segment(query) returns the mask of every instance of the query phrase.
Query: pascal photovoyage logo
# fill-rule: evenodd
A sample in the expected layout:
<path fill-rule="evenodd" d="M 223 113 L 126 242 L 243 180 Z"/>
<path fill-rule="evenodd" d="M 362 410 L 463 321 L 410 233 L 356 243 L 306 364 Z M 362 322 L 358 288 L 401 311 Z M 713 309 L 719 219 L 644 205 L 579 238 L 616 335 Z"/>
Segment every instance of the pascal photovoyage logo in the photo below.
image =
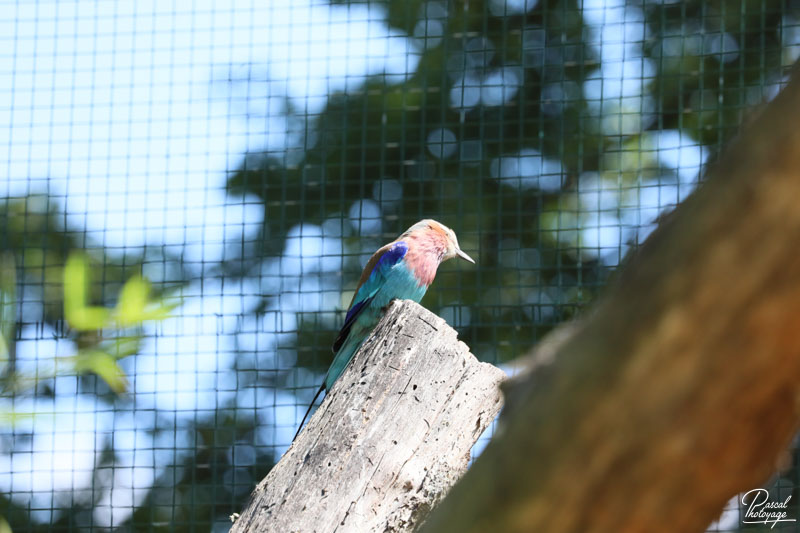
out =
<path fill-rule="evenodd" d="M 745 509 L 745 513 L 742 519 L 742 524 L 759 524 L 770 525 L 773 530 L 778 523 L 791 522 L 796 522 L 795 518 L 788 518 L 788 506 L 792 496 L 788 495 L 784 501 L 770 501 L 769 496 L 769 491 L 761 488 L 757 488 L 744 493 L 741 498 L 741 502 Z"/>

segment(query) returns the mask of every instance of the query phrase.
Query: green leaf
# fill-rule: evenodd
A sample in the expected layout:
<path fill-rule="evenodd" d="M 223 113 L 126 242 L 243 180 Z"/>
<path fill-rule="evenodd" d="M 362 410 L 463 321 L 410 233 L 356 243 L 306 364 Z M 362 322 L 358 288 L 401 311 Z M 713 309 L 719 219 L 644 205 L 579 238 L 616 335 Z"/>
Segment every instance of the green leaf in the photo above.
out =
<path fill-rule="evenodd" d="M 148 280 L 139 276 L 135 276 L 128 280 L 121 291 L 117 305 L 114 312 L 114 318 L 119 327 L 128 327 L 140 324 L 145 321 L 152 320 L 160 321 L 170 317 L 172 311 L 178 306 L 179 302 L 166 303 L 162 301 L 149 301 L 151 286 Z"/>
<path fill-rule="evenodd" d="M 148 298 L 150 291 L 150 283 L 145 279 L 137 275 L 132 277 L 126 282 L 121 291 L 115 310 L 115 318 L 119 326 L 124 327 L 139 324 L 144 320 L 145 308 L 148 302 Z"/>
<path fill-rule="evenodd" d="M 0 254 L 0 366 L 1 368 L 8 359 L 10 347 L 8 343 L 13 342 L 16 325 L 16 266 L 13 255 L 10 253 Z"/>
<path fill-rule="evenodd" d="M 147 307 L 142 315 L 142 320 L 154 320 L 158 321 L 166 319 L 170 317 L 174 309 L 180 305 L 180 302 L 165 303 L 163 301 Z"/>
<path fill-rule="evenodd" d="M 135 354 L 138 350 L 141 344 L 142 336 L 126 336 L 124 337 L 120 337 L 109 343 L 104 343 L 102 350 L 118 359 Z"/>
<path fill-rule="evenodd" d="M 108 325 L 109 317 L 109 312 L 105 307 L 87 306 L 87 297 L 89 290 L 89 268 L 88 261 L 85 255 L 80 253 L 71 253 L 64 268 L 64 316 L 72 328 L 82 331 L 88 331 L 100 329 Z"/>
<path fill-rule="evenodd" d="M 0 516 L 0 533 L 13 533 L 12 529 L 6 519 L 1 515 Z"/>
<path fill-rule="evenodd" d="M 8 360 L 9 354 L 9 347 L 3 335 L 0 335 L 0 371 L 2 371 L 2 368 Z"/>
<path fill-rule="evenodd" d="M 74 357 L 74 368 L 77 373 L 85 373 L 89 372 L 97 375 L 107 383 L 111 390 L 117 393 L 121 393 L 126 391 L 128 386 L 128 381 L 124 372 L 118 364 L 116 357 L 100 349 L 83 351 Z"/>

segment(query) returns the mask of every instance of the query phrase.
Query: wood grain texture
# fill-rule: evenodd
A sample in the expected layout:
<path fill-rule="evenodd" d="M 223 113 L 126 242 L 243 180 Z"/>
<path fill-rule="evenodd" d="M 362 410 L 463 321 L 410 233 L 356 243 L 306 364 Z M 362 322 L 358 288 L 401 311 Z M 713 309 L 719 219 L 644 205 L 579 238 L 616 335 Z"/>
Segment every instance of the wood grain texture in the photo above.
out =
<path fill-rule="evenodd" d="M 584 320 L 556 333 L 528 360 L 528 370 L 508 384 L 507 406 L 498 433 L 478 460 L 426 522 L 423 532 L 636 532 L 701 532 L 717 517 L 730 497 L 764 483 L 780 465 L 800 418 L 800 172 L 800 87 L 796 77 L 715 163 L 705 184 L 668 216 Z"/>
<path fill-rule="evenodd" d="M 394 301 L 371 335 L 293 445 L 257 487 L 248 506 L 234 524 L 231 532 L 387 532 L 412 530 L 466 469 L 471 447 L 503 406 L 499 385 L 505 373 L 490 364 L 478 362 L 449 326 L 440 318 L 411 301 Z"/>

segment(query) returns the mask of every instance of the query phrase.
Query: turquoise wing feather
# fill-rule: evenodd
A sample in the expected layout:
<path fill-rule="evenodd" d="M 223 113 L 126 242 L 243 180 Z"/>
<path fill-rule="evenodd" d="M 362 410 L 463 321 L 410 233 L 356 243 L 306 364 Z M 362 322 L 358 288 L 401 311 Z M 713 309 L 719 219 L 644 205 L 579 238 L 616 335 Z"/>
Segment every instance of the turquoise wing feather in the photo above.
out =
<path fill-rule="evenodd" d="M 392 299 L 406 296 L 402 294 L 388 294 L 386 289 L 393 287 L 392 279 L 398 276 L 403 276 L 403 271 L 408 272 L 407 268 L 396 269 L 409 249 L 404 241 L 397 241 L 382 248 L 370 259 L 365 268 L 343 325 L 333 345 L 333 350 L 336 354 L 325 378 L 325 387 L 328 391 L 341 374 L 358 348 L 378 321 L 382 309 Z"/>

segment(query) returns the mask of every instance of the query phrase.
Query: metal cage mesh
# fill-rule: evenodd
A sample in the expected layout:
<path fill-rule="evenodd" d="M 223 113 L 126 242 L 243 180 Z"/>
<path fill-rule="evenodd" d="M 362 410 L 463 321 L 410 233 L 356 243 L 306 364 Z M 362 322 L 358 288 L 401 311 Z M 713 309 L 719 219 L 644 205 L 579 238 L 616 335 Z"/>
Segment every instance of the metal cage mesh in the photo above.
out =
<path fill-rule="evenodd" d="M 698 186 L 705 167 L 750 116 L 778 93 L 800 51 L 800 3 L 786 1 L 452 0 L 197 2 L 2 2 L 0 85 L 0 318 L 0 531 L 70 531 L 89 527 L 176 531 L 226 531 L 252 489 L 285 450 L 331 358 L 330 347 L 368 255 L 419 219 L 434 218 L 453 228 L 477 267 L 444 264 L 423 303 L 450 323 L 478 357 L 508 369 L 550 329 L 580 312 L 659 220 Z M 795 467 L 776 477 L 775 491 L 793 495 L 800 483 Z M 743 526 L 734 501 L 712 531 L 736 531 Z M 169 315 L 148 314 L 133 303 L 138 294 L 152 308 L 170 302 Z M 97 310 L 97 322 L 81 322 L 75 309 Z M 149 292 L 129 280 L 150 282 Z"/>

